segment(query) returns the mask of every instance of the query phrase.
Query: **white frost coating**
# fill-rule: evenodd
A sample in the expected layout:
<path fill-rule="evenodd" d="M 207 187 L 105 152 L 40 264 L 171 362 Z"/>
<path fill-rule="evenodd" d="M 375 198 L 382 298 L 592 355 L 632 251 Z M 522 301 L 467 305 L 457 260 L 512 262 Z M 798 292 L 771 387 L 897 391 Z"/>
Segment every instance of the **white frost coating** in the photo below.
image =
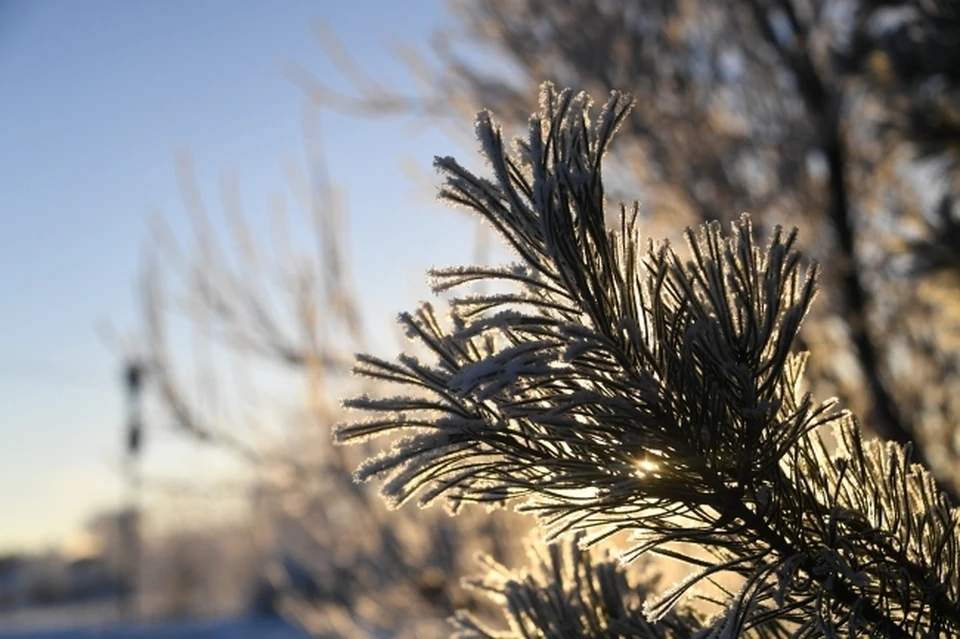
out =
<path fill-rule="evenodd" d="M 578 358 L 585 353 L 597 347 L 596 344 L 586 340 L 577 340 L 579 341 L 572 342 L 565 350 L 562 356 L 564 362 L 571 362 Z"/>
<path fill-rule="evenodd" d="M 717 567 L 711 566 L 690 574 L 666 590 L 658 596 L 649 598 L 645 601 L 642 608 L 644 616 L 651 623 L 657 623 L 670 612 L 679 601 L 692 587 L 711 574 L 718 571 Z"/>
<path fill-rule="evenodd" d="M 502 370 L 502 363 L 498 358 L 490 357 L 479 361 L 471 363 L 461 369 L 459 373 L 450 380 L 450 386 L 458 391 L 461 396 L 465 395 L 475 388 L 480 382 L 497 376 Z"/>
<path fill-rule="evenodd" d="M 517 321 L 525 317 L 523 314 L 513 310 L 505 310 L 473 321 L 460 330 L 456 334 L 457 339 L 468 339 L 489 331 L 504 328 L 509 328 L 516 325 Z"/>
<path fill-rule="evenodd" d="M 417 476 L 431 468 L 431 462 L 449 454 L 451 433 L 442 432 L 405 438 L 397 441 L 391 449 L 368 459 L 357 468 L 355 475 L 358 481 L 365 481 L 374 477 L 380 477 L 391 474 L 381 493 L 391 507 L 398 507 L 407 501 L 414 492 L 411 488 L 412 482 Z"/>
<path fill-rule="evenodd" d="M 521 375 L 541 375 L 552 371 L 549 364 L 554 358 L 547 358 L 542 351 L 553 346 L 551 342 L 538 341 L 526 343 L 505 349 L 496 354 L 463 367 L 459 373 L 450 379 L 449 387 L 463 397 L 476 392 L 476 399 L 483 400 L 492 396 L 504 389 L 516 384 Z M 481 391 L 480 385 L 487 385 Z"/>

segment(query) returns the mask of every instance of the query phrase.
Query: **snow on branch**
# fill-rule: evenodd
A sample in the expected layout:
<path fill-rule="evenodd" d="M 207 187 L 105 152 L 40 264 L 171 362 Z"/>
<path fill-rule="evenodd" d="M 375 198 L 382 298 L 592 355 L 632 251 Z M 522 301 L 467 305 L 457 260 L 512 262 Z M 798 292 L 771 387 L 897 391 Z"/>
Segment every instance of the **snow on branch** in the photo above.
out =
<path fill-rule="evenodd" d="M 928 471 L 909 464 L 909 449 L 863 441 L 853 416 L 799 391 L 805 356 L 791 350 L 815 295 L 817 268 L 804 265 L 795 234 L 775 227 L 764 247 L 757 243 L 747 215 L 725 232 L 715 223 L 687 232 L 689 260 L 664 243 L 641 244 L 636 211 L 620 206 L 618 228 L 610 229 L 600 163 L 631 102 L 614 92 L 594 122 L 589 97 L 544 85 L 539 112 L 530 121 L 529 138 L 506 151 L 500 129 L 488 113 L 478 116 L 477 133 L 494 178 L 477 177 L 450 158 L 436 160 L 446 179 L 440 198 L 476 211 L 496 229 L 525 265 L 508 269 L 451 268 L 432 273 L 438 290 L 454 289 L 480 278 L 509 278 L 520 292 L 453 300 L 450 327 L 445 329 L 428 306 L 401 318 L 410 337 L 435 354 L 439 365 L 431 369 L 402 356 L 395 364 L 366 357 L 359 364 L 361 373 L 426 391 L 430 398 L 401 396 L 382 401 L 360 398 L 346 403 L 375 417 L 339 427 L 341 442 L 381 435 L 407 435 L 361 469 L 362 477 L 385 477 L 387 497 L 399 502 L 422 490 L 428 500 L 507 502 L 537 515 L 551 539 L 570 531 L 585 531 L 597 539 L 628 530 L 635 542 L 622 553 L 625 562 L 680 541 L 697 544 L 715 557 L 713 564 L 646 608 L 654 618 L 664 617 L 685 591 L 718 570 L 740 575 L 744 586 L 725 601 L 725 614 L 703 628 L 703 636 L 728 637 L 788 626 L 803 636 L 831 636 L 843 630 L 895 637 L 960 634 L 960 554 L 957 513 L 936 490 Z M 827 424 L 834 428 L 841 446 L 830 455 L 818 431 Z"/>

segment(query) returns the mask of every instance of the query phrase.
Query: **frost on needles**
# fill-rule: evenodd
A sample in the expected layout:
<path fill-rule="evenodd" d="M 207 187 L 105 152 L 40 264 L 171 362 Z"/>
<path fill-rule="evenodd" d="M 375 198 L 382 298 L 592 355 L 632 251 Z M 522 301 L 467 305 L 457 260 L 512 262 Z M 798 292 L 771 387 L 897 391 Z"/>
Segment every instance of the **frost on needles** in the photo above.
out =
<path fill-rule="evenodd" d="M 551 597 L 550 615 L 536 609 L 537 593 L 564 592 L 563 571 L 546 568 L 544 580 L 523 580 L 529 596 L 518 597 L 507 578 L 498 582 L 511 628 L 503 636 L 690 636 L 691 615 L 677 617 L 674 608 L 696 584 L 725 571 L 739 576 L 743 586 L 723 602 L 724 613 L 700 625 L 696 636 L 860 636 L 913 637 L 960 636 L 958 513 L 937 490 L 929 472 L 909 462 L 910 449 L 863 439 L 855 419 L 829 401 L 820 403 L 800 388 L 805 355 L 791 351 L 801 323 L 815 295 L 816 267 L 808 267 L 797 250 L 796 233 L 774 228 L 765 246 L 758 245 L 746 215 L 727 234 L 715 223 L 687 232 L 689 260 L 682 259 L 667 243 L 640 244 L 637 204 L 609 217 L 600 162 L 632 102 L 615 92 L 593 122 L 589 97 L 545 85 L 527 137 L 506 150 L 501 130 L 486 112 L 477 116 L 477 133 L 492 176 L 476 176 L 449 157 L 435 160 L 446 179 L 440 198 L 481 214 L 521 260 L 507 267 L 461 267 L 433 271 L 435 291 L 446 292 L 480 280 L 501 281 L 508 292 L 454 298 L 443 322 L 429 303 L 399 318 L 410 337 L 431 353 L 432 362 L 402 354 L 394 363 L 361 354 L 357 374 L 398 384 L 404 394 L 390 398 L 358 397 L 345 403 L 367 415 L 337 429 L 341 443 L 389 435 L 393 446 L 359 468 L 358 479 L 384 478 L 384 496 L 398 505 L 416 494 L 423 505 L 440 498 L 454 508 L 465 501 L 512 506 L 535 514 L 551 540 L 575 532 L 583 549 L 624 530 L 633 540 L 621 557 L 627 563 L 650 551 L 687 560 L 693 574 L 672 589 L 629 609 L 636 625 L 611 612 L 611 589 L 626 599 L 637 595 L 624 580 L 598 597 L 591 566 L 575 568 L 580 595 Z M 711 560 L 681 557 L 674 548 L 679 541 L 699 545 Z M 460 629 L 470 637 L 496 634 L 464 616 Z M 829 453 L 821 437 L 821 426 L 831 427 L 838 446 Z M 620 218 L 611 231 L 606 218 Z"/>

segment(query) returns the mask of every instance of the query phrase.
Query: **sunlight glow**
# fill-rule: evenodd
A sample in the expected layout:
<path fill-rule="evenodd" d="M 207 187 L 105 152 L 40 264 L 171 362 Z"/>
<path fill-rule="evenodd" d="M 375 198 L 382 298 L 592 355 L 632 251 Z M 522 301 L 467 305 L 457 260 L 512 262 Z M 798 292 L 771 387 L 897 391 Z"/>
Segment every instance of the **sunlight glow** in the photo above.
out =
<path fill-rule="evenodd" d="M 656 463 L 646 459 L 641 460 L 637 463 L 638 471 L 643 472 L 652 472 L 657 470 L 658 466 Z"/>
<path fill-rule="evenodd" d="M 636 462 L 636 470 L 634 471 L 634 475 L 639 478 L 644 478 L 650 473 L 654 473 L 658 468 L 658 464 L 648 459 L 643 459 Z"/>
<path fill-rule="evenodd" d="M 635 475 L 639 478 L 645 477 L 649 474 L 654 473 L 660 468 L 659 464 L 650 457 L 663 457 L 663 452 L 655 449 L 648 449 L 644 457 L 635 461 Z"/>

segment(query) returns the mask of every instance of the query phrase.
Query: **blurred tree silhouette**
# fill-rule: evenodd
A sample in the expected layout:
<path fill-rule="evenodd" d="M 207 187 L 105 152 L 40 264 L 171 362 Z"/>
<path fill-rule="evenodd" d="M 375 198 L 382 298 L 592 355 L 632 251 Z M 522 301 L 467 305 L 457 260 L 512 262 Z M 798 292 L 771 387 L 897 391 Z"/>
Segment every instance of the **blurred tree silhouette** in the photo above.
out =
<path fill-rule="evenodd" d="M 481 614 L 492 607 L 462 590 L 459 580 L 473 571 L 474 554 L 483 550 L 510 564 L 529 525 L 519 518 L 472 517 L 453 519 L 443 512 L 389 511 L 374 492 L 353 482 L 352 469 L 369 451 L 348 451 L 331 445 L 330 430 L 340 415 L 339 397 L 357 386 L 348 376 L 354 352 L 365 349 L 364 323 L 352 288 L 341 207 L 324 165 L 317 113 L 305 107 L 303 123 L 307 168 L 286 165 L 289 191 L 304 217 L 289 219 L 280 201 L 273 212 L 274 243 L 270 251 L 252 230 L 241 208 L 236 179 L 223 177 L 221 196 L 227 232 L 217 229 L 218 221 L 206 211 L 188 154 L 178 158 L 179 183 L 193 227 L 186 248 L 160 217 L 156 221 L 140 288 L 143 304 L 141 335 L 151 392 L 167 425 L 186 438 L 203 442 L 240 460 L 250 475 L 251 517 L 266 563 L 264 580 L 253 594 L 255 609 L 279 609 L 318 636 L 365 637 L 390 632 L 397 637 L 441 634 L 454 610 L 465 606 Z M 184 343 L 193 344 L 193 370 L 186 350 Z M 363 384 L 366 392 L 377 392 L 378 385 Z M 291 240 L 310 237 L 308 244 Z"/>
<path fill-rule="evenodd" d="M 606 179 L 613 193 L 641 199 L 645 229 L 656 236 L 673 237 L 686 225 L 711 220 L 730 220 L 748 210 L 760 233 L 777 221 L 798 226 L 823 270 L 824 302 L 816 306 L 800 339 L 813 356 L 808 379 L 818 396 L 838 395 L 878 435 L 901 443 L 916 442 L 915 455 L 933 468 L 943 488 L 956 498 L 960 484 L 960 373 L 957 347 L 960 342 L 960 203 L 960 85 L 960 4 L 947 0 L 473 0 L 451 3 L 457 24 L 436 32 L 431 55 L 401 50 L 422 84 L 419 92 L 398 92 L 358 71 L 331 33 L 320 30 L 321 42 L 356 89 L 354 96 L 333 92 L 296 66 L 289 73 L 319 105 L 370 114 L 409 113 L 436 121 L 461 120 L 484 108 L 496 112 L 509 132 L 518 130 L 535 106 L 535 87 L 544 80 L 581 89 L 600 100 L 612 90 L 629 91 L 638 100 L 612 151 L 619 160 Z"/>

